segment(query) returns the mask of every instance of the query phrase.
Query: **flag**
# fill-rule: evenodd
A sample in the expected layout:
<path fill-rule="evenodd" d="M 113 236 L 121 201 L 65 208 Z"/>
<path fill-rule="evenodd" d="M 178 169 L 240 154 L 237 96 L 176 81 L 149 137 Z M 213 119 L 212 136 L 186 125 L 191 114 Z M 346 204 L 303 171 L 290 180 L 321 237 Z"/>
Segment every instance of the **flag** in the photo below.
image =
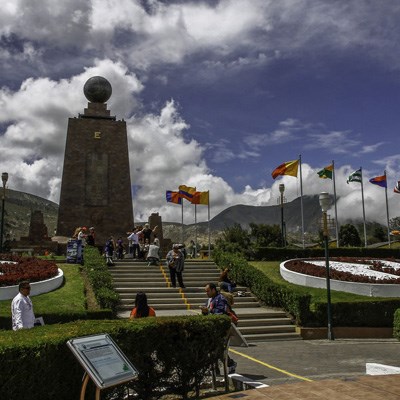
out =
<path fill-rule="evenodd" d="M 324 168 L 318 172 L 316 173 L 318 174 L 320 178 L 325 179 L 332 179 L 334 166 L 332 164 Z"/>
<path fill-rule="evenodd" d="M 177 204 L 182 204 L 182 198 L 180 193 L 178 192 L 170 191 L 166 191 L 166 198 L 167 202 L 171 202 Z"/>
<path fill-rule="evenodd" d="M 373 184 L 375 184 L 382 187 L 387 188 L 387 184 L 386 175 L 382 175 L 382 176 L 375 177 L 370 179 L 369 182 Z"/>
<path fill-rule="evenodd" d="M 180 185 L 179 188 L 179 192 L 183 198 L 188 199 L 186 200 L 192 201 L 193 196 L 196 191 L 196 188 L 194 187 L 189 187 L 185 185 Z"/>
<path fill-rule="evenodd" d="M 347 180 L 347 183 L 351 182 L 355 182 L 362 183 L 362 175 L 361 168 L 357 170 L 350 174 Z"/>
<path fill-rule="evenodd" d="M 398 181 L 394 188 L 394 192 L 400 194 L 400 181 Z"/>
<path fill-rule="evenodd" d="M 191 201 L 193 205 L 194 204 L 207 205 L 209 204 L 209 191 L 204 191 L 206 192 L 195 192 Z"/>
<path fill-rule="evenodd" d="M 286 162 L 278 166 L 272 173 L 273 180 L 274 179 L 280 175 L 288 175 L 292 176 L 297 177 L 298 171 L 299 160 L 295 160 L 287 162 Z"/>

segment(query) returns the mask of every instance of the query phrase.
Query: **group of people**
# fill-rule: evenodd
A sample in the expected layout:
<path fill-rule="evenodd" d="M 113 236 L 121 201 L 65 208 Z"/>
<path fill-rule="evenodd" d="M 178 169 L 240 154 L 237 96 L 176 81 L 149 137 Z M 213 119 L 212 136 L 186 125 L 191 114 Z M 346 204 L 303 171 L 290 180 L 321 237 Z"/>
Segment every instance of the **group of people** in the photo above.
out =
<path fill-rule="evenodd" d="M 85 226 L 81 227 L 77 227 L 74 232 L 72 236 L 72 239 L 81 240 L 83 245 L 84 244 L 91 246 L 95 246 L 95 228 L 91 226 L 88 230 Z"/>

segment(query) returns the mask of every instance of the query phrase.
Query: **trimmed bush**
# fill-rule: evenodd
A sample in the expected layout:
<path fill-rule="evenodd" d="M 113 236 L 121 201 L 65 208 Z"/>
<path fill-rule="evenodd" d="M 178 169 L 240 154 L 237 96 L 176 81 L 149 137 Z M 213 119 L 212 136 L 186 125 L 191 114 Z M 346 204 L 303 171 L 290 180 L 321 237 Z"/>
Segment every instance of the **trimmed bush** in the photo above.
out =
<path fill-rule="evenodd" d="M 81 321 L 60 325 L 46 326 L 13 332 L 0 332 L 0 392 L 5 399 L 10 400 L 26 399 L 28 395 L 30 400 L 68 400 L 79 397 L 82 379 L 83 369 L 65 344 L 72 338 L 108 332 L 139 372 L 139 379 L 128 384 L 136 391 L 141 399 L 150 399 L 157 398 L 164 394 L 170 394 L 177 398 L 186 399 L 191 391 L 198 392 L 201 385 L 215 360 L 222 358 L 226 336 L 230 328 L 230 319 L 226 316 L 191 316 L 168 318 L 145 318 L 132 321 L 126 320 L 98 321 Z M 114 393 L 118 389 L 107 390 Z M 85 398 L 94 398 L 89 394 Z"/>
<path fill-rule="evenodd" d="M 243 258 L 237 255 L 215 251 L 213 255 L 215 262 L 222 268 L 230 265 L 230 273 L 235 281 L 250 288 L 253 294 L 255 294 L 261 301 L 270 306 L 283 308 L 294 317 L 296 323 L 300 325 L 306 324 L 310 317 L 310 306 L 311 296 L 303 293 L 299 293 L 282 285 L 277 284 L 271 280 L 261 271 L 252 266 Z"/>
<path fill-rule="evenodd" d="M 84 263 L 83 268 L 86 275 L 87 276 L 92 287 L 96 298 L 101 308 L 108 308 L 115 312 L 120 300 L 119 294 L 114 289 L 112 277 L 109 271 L 104 258 L 101 255 L 96 247 L 86 246 L 84 250 Z"/>

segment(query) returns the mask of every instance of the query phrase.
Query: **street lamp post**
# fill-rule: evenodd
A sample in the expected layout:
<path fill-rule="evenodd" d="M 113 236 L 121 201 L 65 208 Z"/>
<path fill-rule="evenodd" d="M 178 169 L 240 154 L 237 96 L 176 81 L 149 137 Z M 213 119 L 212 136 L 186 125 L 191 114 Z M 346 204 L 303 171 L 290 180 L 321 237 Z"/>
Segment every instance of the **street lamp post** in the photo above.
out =
<path fill-rule="evenodd" d="M 286 245 L 285 235 L 284 218 L 284 209 L 283 211 L 284 197 L 285 185 L 283 184 L 279 184 L 280 197 L 281 213 L 281 227 L 282 243 L 282 247 L 285 247 Z"/>
<path fill-rule="evenodd" d="M 3 172 L 1 176 L 3 185 L 2 207 L 1 217 L 0 236 L 0 253 L 4 252 L 3 251 L 3 243 L 4 223 L 4 218 L 5 204 L 6 184 L 8 180 L 8 174 L 7 172 Z"/>
<path fill-rule="evenodd" d="M 330 206 L 331 200 L 328 192 L 321 192 L 319 196 L 319 201 L 323 214 L 323 231 L 325 250 L 326 279 L 327 297 L 327 307 L 328 329 L 328 340 L 334 340 L 332 325 L 331 300 L 330 285 L 330 274 L 329 261 L 328 238 L 329 234 L 328 230 L 327 217 L 327 212 Z"/>

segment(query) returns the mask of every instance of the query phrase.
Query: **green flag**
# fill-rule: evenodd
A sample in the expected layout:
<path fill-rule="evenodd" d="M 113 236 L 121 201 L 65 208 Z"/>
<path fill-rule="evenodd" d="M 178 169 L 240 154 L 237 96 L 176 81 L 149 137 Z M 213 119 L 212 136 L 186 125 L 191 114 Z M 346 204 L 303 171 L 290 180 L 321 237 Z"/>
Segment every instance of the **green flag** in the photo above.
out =
<path fill-rule="evenodd" d="M 350 174 L 347 180 L 347 183 L 351 182 L 355 182 L 362 183 L 362 173 L 361 168 L 357 170 Z"/>
<path fill-rule="evenodd" d="M 325 179 L 332 179 L 333 173 L 333 164 L 330 165 L 324 168 L 318 172 L 317 173 L 320 178 Z"/>

